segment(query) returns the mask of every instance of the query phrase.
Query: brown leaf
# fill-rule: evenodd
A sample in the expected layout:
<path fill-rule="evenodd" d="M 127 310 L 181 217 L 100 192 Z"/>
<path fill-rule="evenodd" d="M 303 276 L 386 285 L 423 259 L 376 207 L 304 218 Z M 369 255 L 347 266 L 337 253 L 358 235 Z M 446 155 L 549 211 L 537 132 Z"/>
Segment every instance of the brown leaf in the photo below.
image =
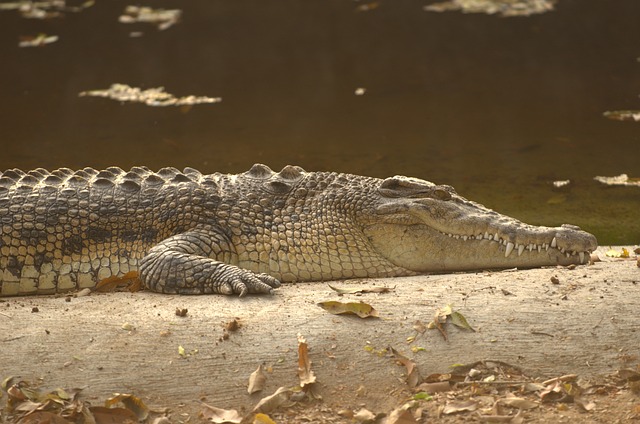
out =
<path fill-rule="evenodd" d="M 112 397 L 105 401 L 105 407 L 111 407 L 118 403 L 122 403 L 127 409 L 131 411 L 136 415 L 137 419 L 141 421 L 146 420 L 149 414 L 149 409 L 140 398 L 135 396 L 131 394 L 121 394 L 117 393 Z"/>
<path fill-rule="evenodd" d="M 271 395 L 261 399 L 258 403 L 254 408 L 252 412 L 257 413 L 268 413 L 276 409 L 288 401 L 292 391 L 283 387 L 279 387 L 275 393 Z"/>
<path fill-rule="evenodd" d="M 141 282 L 137 271 L 131 271 L 122 276 L 112 276 L 104 279 L 98 282 L 95 287 L 95 291 L 102 292 L 112 292 L 119 288 L 124 286 L 131 291 L 139 291 L 141 286 Z"/>
<path fill-rule="evenodd" d="M 418 368 L 414 362 L 391 347 L 388 348 L 394 356 L 395 356 L 396 360 L 406 367 L 407 373 L 406 382 L 407 380 L 407 385 L 411 388 L 416 387 L 420 379 L 420 374 Z"/>
<path fill-rule="evenodd" d="M 308 356 L 308 346 L 304 337 L 300 333 L 299 332 L 297 336 L 298 340 L 298 374 L 300 381 L 300 386 L 303 387 L 316 381 L 316 377 L 311 369 L 311 362 Z"/>
<path fill-rule="evenodd" d="M 370 305 L 363 302 L 352 302 L 344 303 L 336 301 L 326 301 L 318 303 L 318 305 L 330 313 L 335 315 L 346 314 L 353 314 L 358 316 L 361 318 L 378 317 L 378 312 Z"/>
<path fill-rule="evenodd" d="M 351 294 L 358 294 L 381 293 L 387 293 L 395 290 L 395 287 L 392 288 L 388 287 L 361 288 L 338 288 L 328 284 L 330 288 L 338 293 L 338 295 Z"/>
<path fill-rule="evenodd" d="M 263 390 L 266 382 L 266 375 L 263 370 L 262 365 L 259 365 L 257 369 L 250 375 L 249 380 L 248 389 L 248 393 L 251 394 Z"/>
<path fill-rule="evenodd" d="M 218 424 L 228 423 L 232 424 L 236 424 L 241 422 L 243 418 L 236 410 L 226 410 L 212 406 L 202 402 L 203 408 L 200 412 L 200 416 L 210 422 Z"/>
<path fill-rule="evenodd" d="M 19 424 L 71 424 L 71 422 L 53 413 L 46 411 L 37 411 L 25 416 L 18 421 Z"/>
<path fill-rule="evenodd" d="M 506 397 L 508 398 L 499 399 L 499 402 L 505 405 L 516 408 L 523 409 L 531 409 L 536 408 L 540 405 L 536 402 L 532 401 L 522 398 L 518 397 Z"/>
<path fill-rule="evenodd" d="M 464 401 L 453 401 L 447 402 L 442 411 L 443 414 L 446 415 L 455 413 L 460 412 L 471 412 L 475 411 L 478 407 L 478 405 L 475 400 L 466 400 Z"/>
<path fill-rule="evenodd" d="M 409 409 L 408 405 L 404 405 L 394 410 L 383 420 L 383 424 L 415 424 L 418 422 L 413 415 Z"/>
<path fill-rule="evenodd" d="M 443 382 L 423 383 L 416 387 L 419 390 L 431 394 L 441 392 L 446 392 L 452 390 L 450 381 L 441 381 Z"/>
<path fill-rule="evenodd" d="M 122 408 L 113 408 L 101 407 L 95 406 L 97 407 L 90 407 L 89 410 L 93 415 L 96 424 L 126 424 L 138 422 L 138 418 L 134 412 L 128 409 Z"/>

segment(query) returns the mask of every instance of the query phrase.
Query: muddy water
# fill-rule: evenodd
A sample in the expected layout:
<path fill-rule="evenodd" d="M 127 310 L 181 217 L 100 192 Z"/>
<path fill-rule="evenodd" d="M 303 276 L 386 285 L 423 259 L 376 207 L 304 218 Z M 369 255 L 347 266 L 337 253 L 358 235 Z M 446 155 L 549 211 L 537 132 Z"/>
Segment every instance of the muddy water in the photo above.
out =
<path fill-rule="evenodd" d="M 423 12 L 426 1 L 408 0 L 383 1 L 367 13 L 355 10 L 363 3 L 350 0 L 261 1 L 205 0 L 152 2 L 154 6 L 184 9 L 181 23 L 162 32 L 144 24 L 125 25 L 117 21 L 127 2 L 100 2 L 85 11 L 46 21 L 22 19 L 16 12 L 0 12 L 0 168 L 68 167 L 193 166 L 205 171 L 239 172 L 260 161 L 276 169 L 290 162 L 312 170 L 334 170 L 378 176 L 407 174 L 454 186 L 462 195 L 531 223 L 553 225 L 569 221 L 597 234 L 601 244 L 631 244 L 640 242 L 640 188 L 608 188 L 593 181 L 593 176 L 627 174 L 640 178 L 640 123 L 611 121 L 601 116 L 607 110 L 640 108 L 640 49 L 639 2 L 635 0 L 561 0 L 554 12 L 523 18 Z M 223 98 L 221 103 L 183 108 L 157 108 L 77 95 L 80 91 L 107 88 L 114 82 L 145 88 L 162 86 L 177 96 L 192 94 Z M 59 42 L 36 48 L 18 48 L 19 35 L 58 34 Z M 552 181 L 572 180 L 563 191 L 553 190 Z M 143 37 L 130 38 L 130 31 L 143 31 Z M 354 94 L 357 88 L 365 88 L 363 96 Z"/>

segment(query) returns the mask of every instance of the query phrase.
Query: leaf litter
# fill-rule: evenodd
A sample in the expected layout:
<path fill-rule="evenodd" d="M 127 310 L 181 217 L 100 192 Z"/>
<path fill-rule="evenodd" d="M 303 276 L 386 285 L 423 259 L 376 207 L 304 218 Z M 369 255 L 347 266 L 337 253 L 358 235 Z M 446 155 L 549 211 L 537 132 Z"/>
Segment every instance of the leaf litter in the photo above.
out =
<path fill-rule="evenodd" d="M 247 416 L 234 409 L 223 409 L 199 401 L 202 407 L 200 417 L 210 423 L 250 423 L 261 424 L 314 422 L 337 423 L 367 422 L 379 424 L 411 424 L 439 418 L 458 416 L 465 421 L 519 423 L 535 421 L 541 417 L 556 417 L 559 411 L 566 415 L 573 409 L 578 414 L 596 414 L 603 419 L 612 413 L 600 404 L 608 400 L 610 405 L 615 405 L 615 399 L 624 393 L 640 393 L 640 367 L 622 369 L 602 383 L 592 383 L 570 374 L 544 380 L 527 376 L 521 369 L 501 361 L 485 360 L 463 365 L 453 365 L 449 371 L 420 377 L 415 362 L 392 348 L 387 349 L 387 354 L 407 369 L 406 397 L 397 407 L 389 411 L 370 411 L 360 406 L 351 411 L 320 407 L 317 398 L 303 397 L 294 400 L 294 395 L 315 384 L 316 378 L 310 370 L 311 362 L 308 357 L 308 346 L 304 336 L 298 335 L 298 372 L 301 387 L 295 388 L 280 387 L 272 394 L 260 400 Z M 83 389 L 43 391 L 27 382 L 8 377 L 3 380 L 1 387 L 6 399 L 4 407 L 0 409 L 0 417 L 9 422 L 63 424 L 74 422 L 92 422 L 98 424 L 134 422 L 148 423 L 173 422 L 167 411 L 149 408 L 141 399 L 132 394 L 115 394 L 104 402 L 104 406 L 92 406 L 90 402 L 79 399 Z M 640 402 L 621 402 L 619 407 L 627 410 L 625 417 L 631 420 L 640 418 Z M 587 421 L 591 415 L 575 415 Z M 315 403 L 301 402 L 306 399 Z"/>

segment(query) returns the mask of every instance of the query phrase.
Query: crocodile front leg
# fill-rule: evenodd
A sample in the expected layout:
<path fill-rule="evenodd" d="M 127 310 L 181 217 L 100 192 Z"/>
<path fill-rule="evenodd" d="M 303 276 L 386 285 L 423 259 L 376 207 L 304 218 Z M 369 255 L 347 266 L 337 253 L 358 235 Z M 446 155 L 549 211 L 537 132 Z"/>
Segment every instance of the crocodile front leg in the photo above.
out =
<path fill-rule="evenodd" d="M 140 278 L 147 288 L 156 292 L 180 294 L 237 294 L 241 297 L 249 293 L 271 293 L 273 288 L 279 287 L 280 283 L 277 279 L 266 274 L 255 273 L 224 262 L 218 259 L 229 260 L 233 255 L 226 237 L 213 231 L 201 230 L 194 230 L 167 238 L 152 248 L 139 264 Z"/>

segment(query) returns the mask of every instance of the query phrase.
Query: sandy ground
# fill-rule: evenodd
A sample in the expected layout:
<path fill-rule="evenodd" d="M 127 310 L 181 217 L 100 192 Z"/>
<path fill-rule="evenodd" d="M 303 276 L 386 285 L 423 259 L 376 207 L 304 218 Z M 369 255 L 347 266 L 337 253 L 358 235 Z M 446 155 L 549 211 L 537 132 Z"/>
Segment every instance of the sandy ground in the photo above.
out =
<path fill-rule="evenodd" d="M 605 258 L 602 248 L 599 254 L 605 260 L 589 266 L 423 276 L 407 278 L 339 281 L 330 284 L 344 288 L 393 287 L 390 293 L 339 296 L 324 283 L 286 284 L 271 296 L 251 296 L 243 299 L 220 296 L 171 296 L 145 292 L 93 293 L 85 297 L 59 296 L 0 298 L 0 379 L 12 376 L 46 389 L 81 387 L 83 397 L 98 405 L 115 392 L 134 393 L 151 406 L 170 408 L 172 422 L 196 422 L 201 399 L 214 406 L 249 412 L 259 399 L 281 387 L 298 385 L 298 333 L 306 337 L 323 407 L 330 411 L 367 409 L 385 413 L 402 403 L 407 391 L 405 367 L 399 366 L 384 349 L 391 346 L 416 362 L 422 375 L 447 372 L 452 364 L 466 364 L 481 360 L 499 360 L 520 368 L 527 374 L 541 379 L 573 373 L 584 379 L 598 380 L 622 368 L 636 367 L 640 353 L 640 272 L 634 256 L 627 260 Z M 464 315 L 476 333 L 447 324 L 448 342 L 436 329 L 417 334 L 414 328 L 415 321 L 430 322 L 436 310 L 449 304 Z M 379 319 L 331 315 L 316 304 L 328 300 L 367 302 L 379 312 Z M 249 376 L 262 363 L 268 370 L 264 392 L 248 395 L 246 387 Z M 235 319 L 241 325 L 237 331 L 227 331 L 226 326 Z M 176 316 L 176 308 L 187 309 L 185 317 Z"/>

